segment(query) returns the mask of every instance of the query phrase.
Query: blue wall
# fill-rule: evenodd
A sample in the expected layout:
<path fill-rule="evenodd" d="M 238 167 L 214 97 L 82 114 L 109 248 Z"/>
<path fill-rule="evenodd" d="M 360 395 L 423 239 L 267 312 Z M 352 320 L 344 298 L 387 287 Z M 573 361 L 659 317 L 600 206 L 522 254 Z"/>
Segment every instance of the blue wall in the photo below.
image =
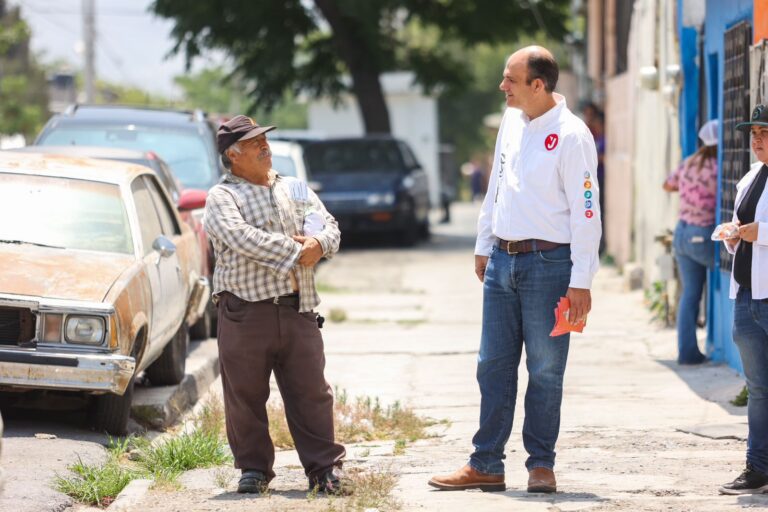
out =
<path fill-rule="evenodd" d="M 723 115 L 723 108 L 724 44 L 724 34 L 727 29 L 739 22 L 746 20 L 752 24 L 753 0 L 707 0 L 704 33 L 704 49 L 706 57 L 705 75 L 709 97 L 708 102 L 710 113 L 716 112 L 719 120 Z M 731 366 L 741 371 L 741 364 L 737 349 L 733 343 L 731 332 L 733 321 L 733 301 L 728 298 L 730 273 L 722 271 L 718 268 L 710 273 L 710 302 L 708 336 L 708 346 L 712 359 L 726 362 Z M 718 190 L 717 220 L 720 218 L 720 201 L 721 191 Z M 720 125 L 719 148 L 722 150 L 722 124 Z M 722 151 L 719 151 L 718 168 L 722 169 Z"/>

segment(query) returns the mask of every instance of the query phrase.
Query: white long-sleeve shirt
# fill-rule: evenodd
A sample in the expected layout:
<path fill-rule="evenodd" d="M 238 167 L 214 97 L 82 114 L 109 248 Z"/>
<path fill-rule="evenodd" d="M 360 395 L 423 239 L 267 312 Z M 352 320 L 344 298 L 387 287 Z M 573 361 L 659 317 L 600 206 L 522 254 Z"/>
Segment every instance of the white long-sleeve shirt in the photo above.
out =
<path fill-rule="evenodd" d="M 475 248 L 475 255 L 489 256 L 496 239 L 510 240 L 538 239 L 571 245 L 572 270 L 569 287 L 589 289 L 599 265 L 598 247 L 602 232 L 597 179 L 597 156 L 594 139 L 586 125 L 568 109 L 563 95 L 555 94 L 556 106 L 531 121 L 520 109 L 506 108 L 497 138 L 492 171 L 487 192 L 478 221 L 478 235 Z"/>
<path fill-rule="evenodd" d="M 751 291 L 752 299 L 759 300 L 768 298 L 768 263 L 768 214 L 768 187 L 766 187 L 756 206 L 754 221 L 758 223 L 758 238 L 753 242 L 751 270 Z M 750 186 L 763 166 L 763 162 L 756 162 L 751 169 L 736 185 L 737 191 L 734 205 L 733 222 L 739 220 L 737 213 L 738 209 L 745 197 Z M 740 287 L 733 276 L 733 268 L 731 272 L 729 295 L 732 300 L 736 298 Z M 725 243 L 726 250 L 731 254 L 735 254 L 738 247 L 738 243 L 732 247 Z"/>

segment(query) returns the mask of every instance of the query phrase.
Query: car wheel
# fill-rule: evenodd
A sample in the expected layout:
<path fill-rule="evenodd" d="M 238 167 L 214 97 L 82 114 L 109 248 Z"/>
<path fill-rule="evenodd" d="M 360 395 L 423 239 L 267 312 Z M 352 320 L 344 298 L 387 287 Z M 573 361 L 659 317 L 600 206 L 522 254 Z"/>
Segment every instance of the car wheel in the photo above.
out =
<path fill-rule="evenodd" d="M 127 425 L 130 414 L 134 390 L 134 385 L 135 375 L 130 380 L 123 395 L 119 395 L 111 393 L 101 395 L 97 395 L 92 398 L 91 409 L 91 424 L 96 431 L 101 432 L 106 432 L 111 435 L 119 436 L 123 436 L 127 434 Z"/>
<path fill-rule="evenodd" d="M 210 298 L 203 313 L 194 324 L 190 327 L 189 332 L 190 338 L 193 340 L 203 340 L 209 338 L 211 331 L 211 325 Z"/>
<path fill-rule="evenodd" d="M 405 227 L 400 230 L 396 235 L 396 239 L 399 245 L 405 247 L 410 247 L 415 245 L 419 238 L 420 226 L 414 216 L 414 218 L 408 220 Z"/>
<path fill-rule="evenodd" d="M 426 218 L 419 227 L 419 238 L 422 240 L 429 240 L 431 236 L 430 225 L 429 220 L 430 219 Z"/>
<path fill-rule="evenodd" d="M 182 322 L 178 330 L 171 340 L 165 346 L 159 358 L 150 365 L 146 370 L 146 374 L 153 385 L 173 385 L 181 382 L 185 373 L 185 367 L 189 338 L 189 332 L 186 323 Z"/>

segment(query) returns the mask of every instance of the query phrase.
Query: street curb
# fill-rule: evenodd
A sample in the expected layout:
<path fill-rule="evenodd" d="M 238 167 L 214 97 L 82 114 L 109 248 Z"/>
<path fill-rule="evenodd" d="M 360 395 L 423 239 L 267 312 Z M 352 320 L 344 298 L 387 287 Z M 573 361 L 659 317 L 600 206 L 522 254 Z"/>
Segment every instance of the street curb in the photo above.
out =
<path fill-rule="evenodd" d="M 131 481 L 118 495 L 114 501 L 105 509 L 110 512 L 125 512 L 129 511 L 139 503 L 149 490 L 153 480 L 149 479 L 137 479 Z"/>
<path fill-rule="evenodd" d="M 201 397 L 219 374 L 219 363 L 217 339 L 211 338 L 200 342 L 192 342 L 186 364 L 187 368 L 185 377 L 181 383 L 173 386 L 151 387 L 136 387 L 131 413 L 131 416 L 141 423 L 152 428 L 161 430 L 172 424 L 181 414 Z"/>

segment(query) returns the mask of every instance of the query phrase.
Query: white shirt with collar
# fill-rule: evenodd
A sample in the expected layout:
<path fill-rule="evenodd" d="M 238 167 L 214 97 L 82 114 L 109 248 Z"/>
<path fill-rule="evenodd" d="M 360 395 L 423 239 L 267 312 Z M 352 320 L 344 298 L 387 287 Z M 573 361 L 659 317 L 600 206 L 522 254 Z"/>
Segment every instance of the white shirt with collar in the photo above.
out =
<path fill-rule="evenodd" d="M 755 217 L 755 222 L 758 222 L 758 238 L 753 242 L 751 270 L 751 279 L 752 299 L 759 300 L 768 298 L 768 193 L 767 185 L 756 206 Z M 733 222 L 738 220 L 737 211 L 749 188 L 764 164 L 760 161 L 752 165 L 750 171 L 736 184 L 737 191 L 734 205 Z M 730 298 L 735 300 L 740 287 L 734 278 L 732 268 L 730 282 Z M 738 243 L 732 248 L 725 244 L 726 249 L 730 254 L 735 254 L 738 247 Z"/>
<path fill-rule="evenodd" d="M 597 177 L 597 154 L 593 136 L 583 121 L 567 108 L 564 96 L 553 94 L 557 105 L 532 121 L 520 109 L 506 108 L 499 130 L 488 190 L 482 206 L 478 222 L 478 235 L 475 248 L 475 255 L 489 256 L 497 239 L 510 240 L 538 239 L 571 245 L 572 272 L 569 287 L 589 289 L 599 266 L 598 248 L 602 232 Z"/>

